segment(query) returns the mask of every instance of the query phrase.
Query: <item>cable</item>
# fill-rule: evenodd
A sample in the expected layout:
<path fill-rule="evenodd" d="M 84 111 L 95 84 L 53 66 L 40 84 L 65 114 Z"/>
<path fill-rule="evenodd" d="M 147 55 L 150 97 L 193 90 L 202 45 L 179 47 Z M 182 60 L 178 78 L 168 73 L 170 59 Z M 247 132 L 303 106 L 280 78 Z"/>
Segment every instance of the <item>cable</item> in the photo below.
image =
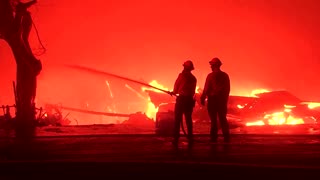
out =
<path fill-rule="evenodd" d="M 44 50 L 42 54 L 44 54 L 46 51 L 46 49 L 43 44 L 40 38 L 38 30 L 32 18 L 32 23 L 35 29 L 38 40 L 43 50 Z"/>

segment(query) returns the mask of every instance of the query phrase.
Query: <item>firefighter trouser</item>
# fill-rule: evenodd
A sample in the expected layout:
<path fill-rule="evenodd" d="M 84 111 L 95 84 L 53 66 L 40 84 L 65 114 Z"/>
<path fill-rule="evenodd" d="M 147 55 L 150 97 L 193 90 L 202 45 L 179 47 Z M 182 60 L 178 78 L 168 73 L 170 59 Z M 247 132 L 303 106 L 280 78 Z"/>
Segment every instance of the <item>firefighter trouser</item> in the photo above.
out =
<path fill-rule="evenodd" d="M 177 142 L 180 136 L 180 124 L 181 124 L 183 120 L 183 115 L 185 118 L 187 129 L 187 135 L 189 142 L 193 140 L 193 129 L 192 114 L 195 101 L 194 100 L 192 96 L 179 96 L 176 98 L 175 111 L 174 131 L 173 135 L 174 137 L 174 141 Z"/>
<path fill-rule="evenodd" d="M 219 118 L 219 120 L 223 135 L 225 140 L 228 141 L 230 137 L 229 129 L 229 125 L 226 117 L 227 115 L 227 99 L 219 96 L 209 96 L 208 99 L 207 108 L 208 112 L 211 122 L 210 136 L 212 141 L 216 141 L 218 137 L 218 123 L 217 118 Z"/>

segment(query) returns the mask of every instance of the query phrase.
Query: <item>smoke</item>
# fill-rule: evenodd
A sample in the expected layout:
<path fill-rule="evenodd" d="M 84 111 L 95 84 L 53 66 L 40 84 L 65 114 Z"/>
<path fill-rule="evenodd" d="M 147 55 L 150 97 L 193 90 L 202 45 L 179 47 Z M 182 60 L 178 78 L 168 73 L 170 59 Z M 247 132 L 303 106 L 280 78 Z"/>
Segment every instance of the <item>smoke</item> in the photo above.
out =
<path fill-rule="evenodd" d="M 194 73 L 198 80 L 198 86 L 203 87 L 206 75 L 210 72 L 208 61 L 215 56 L 219 57 L 223 62 L 222 69 L 230 74 L 231 82 L 231 93 L 236 95 L 249 94 L 252 90 L 263 88 L 270 90 L 287 90 L 302 99 L 320 101 L 319 91 L 320 87 L 317 79 L 319 66 L 319 33 L 320 19 L 318 13 L 320 9 L 318 0 L 299 0 L 295 1 L 285 0 L 271 0 L 179 1 L 115 0 L 108 1 L 100 0 L 83 3 L 74 0 L 68 1 L 58 1 L 40 0 L 38 4 L 30 9 L 41 40 L 40 44 L 34 29 L 30 37 L 30 42 L 36 55 L 43 63 L 44 68 L 38 79 L 38 90 L 37 100 L 40 105 L 47 102 L 54 103 L 61 103 L 81 109 L 89 100 L 91 109 L 104 110 L 113 103 L 123 104 L 116 109 L 120 113 L 130 113 L 138 111 L 145 111 L 144 102 L 125 87 L 125 82 L 94 76 L 84 73 L 70 71 L 61 65 L 67 63 L 91 67 L 145 82 L 157 81 L 172 90 L 175 78 L 182 69 L 182 63 L 188 59 L 194 60 L 195 68 Z M 0 69 L 2 73 L 1 79 L 0 104 L 13 104 L 12 82 L 15 78 L 15 65 L 11 51 L 4 41 L 0 41 Z M 110 86 L 116 94 L 112 100 L 108 95 L 105 80 L 110 81 Z M 42 54 L 41 42 L 47 50 Z M 139 86 L 133 84 L 139 92 Z"/>

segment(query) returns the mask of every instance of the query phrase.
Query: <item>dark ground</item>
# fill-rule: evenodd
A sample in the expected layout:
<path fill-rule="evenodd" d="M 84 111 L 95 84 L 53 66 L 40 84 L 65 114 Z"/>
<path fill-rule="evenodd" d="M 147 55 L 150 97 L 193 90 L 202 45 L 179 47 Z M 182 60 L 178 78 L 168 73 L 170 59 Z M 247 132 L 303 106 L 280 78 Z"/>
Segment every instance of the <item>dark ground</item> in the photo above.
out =
<path fill-rule="evenodd" d="M 181 179 L 190 178 L 195 179 L 214 178 L 247 179 L 295 179 L 320 178 L 320 135 L 316 133 L 311 133 L 309 128 L 298 131 L 300 133 L 289 133 L 288 128 L 277 129 L 277 133 L 269 133 L 265 130 L 260 133 L 242 133 L 234 131 L 232 135 L 231 143 L 226 144 L 221 141 L 215 144 L 210 144 L 208 134 L 196 134 L 194 146 L 189 149 L 185 137 L 181 137 L 178 150 L 172 147 L 170 137 L 163 137 L 157 136 L 148 130 L 143 131 L 126 127 L 126 133 L 116 133 L 121 131 L 115 127 L 101 126 L 81 126 L 83 127 L 54 128 L 42 128 L 32 142 L 18 142 L 13 138 L 1 137 L 0 142 L 0 179 L 19 179 L 23 178 L 40 179 L 76 179 L 80 178 L 89 179 L 105 179 L 109 178 L 116 179 L 126 178 L 151 179 Z M 110 129 L 104 134 L 103 129 Z"/>

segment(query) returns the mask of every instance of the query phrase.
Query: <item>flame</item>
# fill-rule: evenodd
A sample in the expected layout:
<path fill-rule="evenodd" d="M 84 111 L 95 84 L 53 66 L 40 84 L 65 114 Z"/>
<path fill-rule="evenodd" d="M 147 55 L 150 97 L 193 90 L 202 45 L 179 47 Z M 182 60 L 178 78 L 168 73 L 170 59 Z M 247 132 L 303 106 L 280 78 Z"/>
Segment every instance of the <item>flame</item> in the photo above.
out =
<path fill-rule="evenodd" d="M 277 112 L 270 114 L 265 115 L 265 117 L 264 118 L 268 120 L 268 124 L 271 125 L 281 125 L 285 124 L 290 125 L 304 124 L 304 122 L 302 118 L 296 118 L 292 116 L 286 112 L 285 111 L 283 112 Z"/>
<path fill-rule="evenodd" d="M 155 120 L 156 114 L 158 110 L 151 101 L 150 97 L 148 97 L 147 102 L 147 106 L 146 115 L 150 118 L 154 120 Z M 167 90 L 169 89 L 160 84 L 155 80 L 152 80 L 149 84 L 150 85 L 158 88 L 160 89 Z M 162 94 L 162 91 L 152 88 L 145 87 L 141 87 L 142 91 L 151 90 L 149 91 L 161 92 Z"/>
<path fill-rule="evenodd" d="M 155 80 L 152 80 L 149 84 L 149 85 L 159 88 L 160 89 L 167 90 L 169 89 L 160 84 Z M 157 92 L 163 92 L 161 91 L 153 88 L 143 87 L 142 87 L 142 91 L 149 90 Z"/>
<path fill-rule="evenodd" d="M 271 92 L 269 90 L 265 89 L 255 89 L 254 91 L 253 89 L 250 95 L 252 97 L 257 97 L 256 94 L 264 93 L 267 92 Z"/>
<path fill-rule="evenodd" d="M 284 111 L 287 112 L 291 112 L 292 110 L 290 109 L 297 107 L 293 105 L 284 105 L 284 109 L 285 107 Z"/>
<path fill-rule="evenodd" d="M 297 106 L 288 105 L 284 105 L 284 107 L 283 111 L 270 113 L 264 115 L 263 119 L 258 120 L 253 122 L 248 122 L 247 121 L 246 126 L 254 126 L 273 125 L 293 125 L 304 124 L 304 120 L 301 118 L 294 117 L 291 113 L 292 109 L 296 107 Z M 146 115 L 150 118 L 154 119 L 155 121 L 156 114 L 158 110 L 151 101 L 149 96 L 147 103 L 147 108 Z M 257 97 L 256 94 L 258 94 L 266 92 L 270 92 L 269 90 L 260 88 L 262 89 L 255 89 L 250 92 L 249 97 Z M 169 89 L 160 84 L 155 80 L 154 80 L 149 83 L 149 84 L 163 90 L 167 90 Z M 320 103 L 311 102 L 307 102 L 304 104 L 308 104 L 309 109 L 320 107 Z M 147 88 L 143 87 L 142 89 L 143 91 L 147 90 L 151 90 L 157 92 L 162 92 L 158 90 L 151 88 Z M 196 89 L 196 93 L 201 93 L 201 88 L 200 90 L 198 86 Z M 244 108 L 245 105 L 238 105 L 236 106 L 240 109 Z M 246 96 L 242 94 L 241 94 L 240 96 Z"/>
<path fill-rule="evenodd" d="M 147 106 L 146 115 L 150 118 L 155 120 L 156 116 L 157 111 L 158 113 L 158 108 L 154 106 L 154 105 L 151 101 L 150 96 L 147 101 Z M 153 80 L 148 84 L 151 85 L 160 89 L 167 90 L 167 91 L 170 89 L 166 87 L 159 83 L 155 80 Z M 163 93 L 162 91 L 152 88 L 142 87 L 142 91 L 149 90 L 157 92 Z M 196 89 L 196 93 L 200 93 L 201 90 L 197 85 Z"/>
<path fill-rule="evenodd" d="M 246 105 L 247 104 L 243 105 L 238 104 L 237 107 L 239 109 L 243 109 Z"/>
<path fill-rule="evenodd" d="M 290 114 L 291 110 L 292 109 L 284 109 L 284 111 L 280 112 L 275 112 L 270 114 L 266 114 L 263 119 L 255 122 L 250 122 L 246 123 L 246 126 L 259 126 L 264 125 L 267 123 L 269 125 L 293 125 L 304 124 L 304 120 L 301 118 L 296 118 L 294 117 Z"/>
<path fill-rule="evenodd" d="M 155 120 L 156 114 L 158 111 L 158 107 L 157 109 L 151 101 L 149 96 L 148 101 L 146 115 L 148 117 L 154 120 Z"/>
<path fill-rule="evenodd" d="M 246 126 L 261 126 L 266 124 L 261 120 L 258 121 L 254 122 L 250 122 L 246 123 Z"/>
<path fill-rule="evenodd" d="M 202 90 L 199 86 L 196 86 L 196 91 L 195 92 L 199 94 L 200 92 L 201 94 Z"/>
<path fill-rule="evenodd" d="M 270 114 L 266 114 L 263 119 L 265 120 L 259 120 L 254 122 L 250 122 L 246 123 L 246 126 L 259 126 L 264 125 L 267 123 L 269 125 L 293 125 L 304 124 L 304 122 L 303 118 L 297 118 L 291 115 L 292 108 L 294 108 L 297 106 L 288 105 L 284 105 L 284 110 L 281 112 L 275 112 Z M 312 109 L 320 107 L 320 103 L 316 102 L 304 102 L 300 104 L 304 104 L 308 105 L 308 108 Z"/>
<path fill-rule="evenodd" d="M 304 122 L 302 118 L 296 118 L 290 115 L 291 109 L 295 107 L 295 106 L 284 105 L 284 110 L 281 112 L 275 112 L 270 114 L 266 114 L 263 118 L 263 120 L 259 120 L 254 122 L 250 122 L 246 123 L 246 126 L 260 126 L 268 124 L 269 125 L 278 125 L 287 124 L 289 125 L 304 124 Z M 155 120 L 156 114 L 158 110 L 151 101 L 149 96 L 147 100 L 147 106 L 146 115 L 150 118 L 151 118 Z M 256 90 L 252 90 L 249 96 L 254 97 L 256 97 L 256 93 L 257 94 L 265 92 L 270 92 L 269 90 L 265 89 L 254 89 Z M 149 84 L 160 89 L 167 90 L 169 89 L 160 84 L 155 80 L 152 80 Z M 162 92 L 158 90 L 151 88 L 142 87 L 142 91 L 149 90 L 157 92 Z M 240 109 L 244 107 L 243 105 L 236 106 Z M 197 94 L 200 91 L 198 87 L 197 88 Z"/>
<path fill-rule="evenodd" d="M 287 116 L 288 115 L 283 112 L 276 112 L 271 114 L 267 114 L 264 116 L 265 117 L 263 118 L 267 120 L 269 125 L 278 125 L 285 124 L 286 122 Z"/>
<path fill-rule="evenodd" d="M 294 117 L 290 114 L 293 108 L 297 106 L 288 105 L 284 105 L 284 107 L 283 111 L 279 112 L 274 112 L 269 114 L 265 114 L 262 120 L 258 120 L 253 122 L 248 122 L 247 121 L 246 126 L 254 126 L 271 125 L 282 125 L 286 124 L 287 125 L 291 125 L 304 124 L 304 120 L 302 118 L 298 118 Z M 265 89 L 255 89 L 254 91 L 253 89 L 250 95 L 250 96 L 255 97 L 256 97 L 256 94 L 267 92 L 271 92 L 269 90 Z M 316 104 L 318 103 L 310 103 L 310 106 L 308 106 L 310 109 L 311 104 L 314 105 L 311 107 L 316 107 L 316 105 L 320 106 L 320 103 Z M 242 108 L 244 107 L 240 105 L 237 106 L 239 109 Z"/>
<path fill-rule="evenodd" d="M 307 107 L 311 109 L 320 108 L 320 102 L 304 102 L 300 104 L 305 104 L 309 106 Z"/>

